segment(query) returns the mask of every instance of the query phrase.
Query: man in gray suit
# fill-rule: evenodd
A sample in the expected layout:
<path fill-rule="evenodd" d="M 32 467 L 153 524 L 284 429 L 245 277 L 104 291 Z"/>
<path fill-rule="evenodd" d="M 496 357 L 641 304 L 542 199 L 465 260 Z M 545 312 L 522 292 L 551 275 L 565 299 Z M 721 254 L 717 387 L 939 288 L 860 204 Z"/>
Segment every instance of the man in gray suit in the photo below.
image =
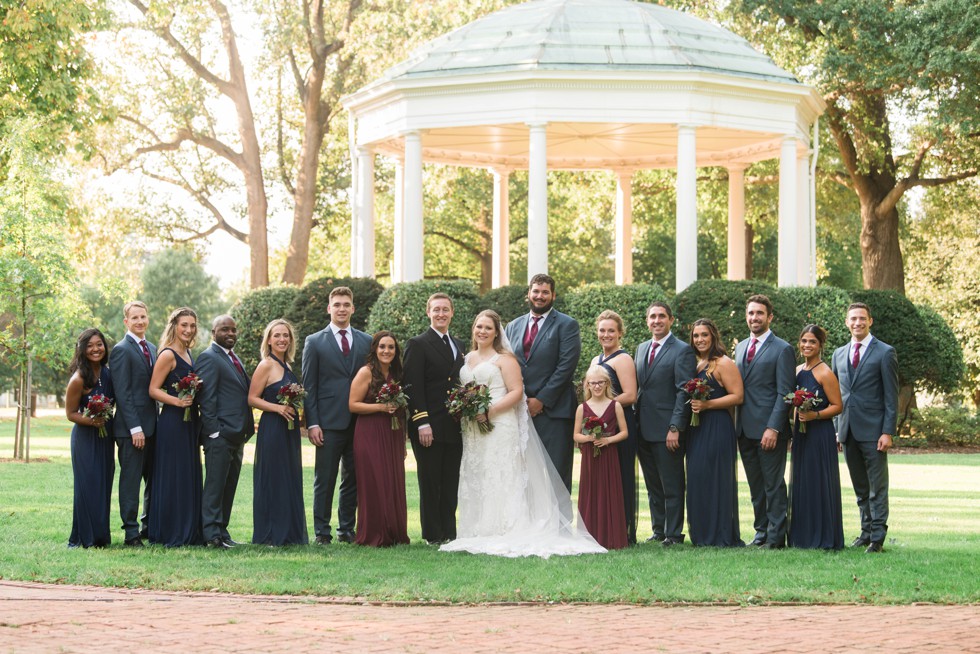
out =
<path fill-rule="evenodd" d="M 851 342 L 835 350 L 831 365 L 839 381 L 844 408 L 837 418 L 838 441 L 844 444 L 844 453 L 860 511 L 861 533 L 851 545 L 865 547 L 867 553 L 881 552 L 887 531 L 889 509 L 887 452 L 892 446 L 897 427 L 898 391 L 899 384 L 897 356 L 893 347 L 873 337 L 870 332 L 873 321 L 869 307 L 863 303 L 852 303 L 848 309 L 846 323 L 852 337 Z"/>
<path fill-rule="evenodd" d="M 639 393 L 634 407 L 639 428 L 638 455 L 648 493 L 653 535 L 649 540 L 660 542 L 665 548 L 683 542 L 685 483 L 683 432 L 687 429 L 690 415 L 684 385 L 696 375 L 696 357 L 691 346 L 675 337 L 670 331 L 674 320 L 670 305 L 657 301 L 647 307 L 647 322 L 652 338 L 638 345 L 635 361 Z"/>
<path fill-rule="evenodd" d="M 744 384 L 744 402 L 736 410 L 736 432 L 739 450 L 749 486 L 754 512 L 755 537 L 749 545 L 776 549 L 784 547 L 787 529 L 787 490 L 785 480 L 787 445 L 792 432 L 788 418 L 789 407 L 784 400 L 785 396 L 795 390 L 795 353 L 790 345 L 769 330 L 774 317 L 772 301 L 764 295 L 754 295 L 747 300 L 746 320 L 751 336 L 737 344 L 735 351 L 735 360 Z"/>
<path fill-rule="evenodd" d="M 126 546 L 139 547 L 143 545 L 141 538 L 147 537 L 147 515 L 149 506 L 157 414 L 157 404 L 149 395 L 149 384 L 158 349 L 145 338 L 149 322 L 146 305 L 139 300 L 124 305 L 124 322 L 128 332 L 112 349 L 109 360 L 115 394 L 116 412 L 113 424 L 113 435 L 117 446 L 120 471 L 119 482 L 119 508 L 124 530 Z M 138 521 L 140 503 L 140 480 L 144 481 L 143 512 Z"/>
<path fill-rule="evenodd" d="M 212 322 L 212 345 L 198 356 L 196 369 L 202 383 L 198 395 L 202 424 L 202 432 L 206 472 L 202 496 L 202 522 L 204 538 L 208 547 L 226 549 L 236 546 L 227 530 L 241 469 L 244 445 L 254 432 L 254 418 L 248 403 L 249 378 L 233 349 L 237 341 L 237 324 L 231 316 L 221 314 Z"/>
<path fill-rule="evenodd" d="M 573 377 L 581 351 L 580 329 L 577 321 L 552 308 L 556 297 L 554 279 L 547 274 L 537 274 L 531 278 L 528 290 L 530 313 L 515 319 L 506 326 L 505 331 L 520 366 L 523 377 L 528 410 L 540 438 L 566 487 L 570 490 L 572 479 L 574 418 L 577 406 Z"/>
<path fill-rule="evenodd" d="M 370 349 L 371 336 L 350 326 L 350 319 L 355 309 L 352 290 L 346 286 L 332 289 L 328 299 L 331 322 L 326 328 L 306 337 L 302 359 L 303 384 L 307 393 L 304 403 L 309 440 L 316 447 L 313 492 L 313 505 L 315 544 L 326 545 L 332 541 L 330 524 L 334 494 L 339 469 L 341 478 L 338 511 L 338 541 L 349 543 L 354 541 L 357 499 L 353 451 L 353 436 L 356 418 L 348 409 L 351 381 L 362 366 Z"/>

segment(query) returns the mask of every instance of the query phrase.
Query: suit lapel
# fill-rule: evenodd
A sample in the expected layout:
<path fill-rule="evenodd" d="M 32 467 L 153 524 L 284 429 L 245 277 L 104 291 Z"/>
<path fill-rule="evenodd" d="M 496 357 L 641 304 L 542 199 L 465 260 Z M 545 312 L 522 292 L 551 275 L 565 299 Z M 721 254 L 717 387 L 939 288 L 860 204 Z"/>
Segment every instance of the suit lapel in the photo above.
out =
<path fill-rule="evenodd" d="M 453 362 L 454 358 L 451 349 L 447 347 L 440 334 L 430 327 L 429 330 L 429 337 L 433 348 L 438 352 L 439 356 L 449 362 Z"/>
<path fill-rule="evenodd" d="M 514 330 L 513 338 L 511 338 L 511 347 L 514 351 L 515 355 L 521 363 L 526 364 L 527 360 L 524 355 L 523 340 L 528 328 L 529 314 L 525 314 L 514 321 L 519 328 Z"/>
<path fill-rule="evenodd" d="M 860 357 L 857 368 L 853 370 L 852 384 L 855 382 L 865 365 L 865 362 L 871 357 L 875 350 L 875 347 L 877 343 L 877 339 L 872 338 L 871 342 L 869 343 Z M 850 347 L 853 352 L 853 343 Z M 850 360 L 847 364 L 850 369 Z M 853 356 L 851 353 L 851 360 Z"/>
<path fill-rule="evenodd" d="M 248 378 L 247 373 L 240 373 L 232 361 L 231 357 L 215 342 L 212 347 L 220 358 L 224 360 L 225 364 L 230 370 L 236 380 L 247 390 L 248 388 Z"/>
<path fill-rule="evenodd" d="M 736 364 L 739 371 L 742 374 L 743 378 L 747 373 L 745 362 L 745 356 L 747 349 L 747 345 L 746 341 L 740 341 L 736 346 L 734 355 Z"/>
<path fill-rule="evenodd" d="M 141 346 L 133 339 L 128 336 L 123 337 L 128 341 L 131 348 L 138 356 L 140 361 L 146 366 L 146 358 L 143 353 Z M 152 367 L 156 360 L 155 349 L 148 341 L 147 346 L 150 353 L 150 362 L 148 369 L 152 372 Z"/>

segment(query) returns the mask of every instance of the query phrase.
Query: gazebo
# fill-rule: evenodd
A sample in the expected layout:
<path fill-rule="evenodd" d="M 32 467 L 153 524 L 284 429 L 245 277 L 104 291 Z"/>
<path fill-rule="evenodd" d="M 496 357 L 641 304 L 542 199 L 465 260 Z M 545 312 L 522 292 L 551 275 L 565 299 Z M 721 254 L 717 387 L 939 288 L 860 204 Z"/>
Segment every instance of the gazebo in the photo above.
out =
<path fill-rule="evenodd" d="M 818 94 L 751 47 L 743 38 L 708 22 L 662 6 L 625 0 L 533 0 L 486 16 L 422 46 L 379 79 L 342 100 L 349 113 L 353 166 L 352 275 L 374 275 L 374 164 L 379 154 L 395 161 L 395 197 L 393 282 L 423 278 L 423 163 L 489 168 L 494 178 L 492 286 L 510 284 L 508 180 L 512 170 L 528 170 L 528 275 L 548 271 L 547 176 L 549 170 L 611 170 L 616 174 L 615 282 L 632 282 L 631 176 L 640 169 L 675 168 L 677 177 L 676 224 L 676 290 L 681 290 L 697 279 L 697 167 L 724 166 L 729 172 L 728 279 L 745 278 L 744 170 L 749 164 L 766 159 L 779 160 L 778 283 L 782 286 L 815 284 L 815 213 L 811 135 L 825 106 Z"/>

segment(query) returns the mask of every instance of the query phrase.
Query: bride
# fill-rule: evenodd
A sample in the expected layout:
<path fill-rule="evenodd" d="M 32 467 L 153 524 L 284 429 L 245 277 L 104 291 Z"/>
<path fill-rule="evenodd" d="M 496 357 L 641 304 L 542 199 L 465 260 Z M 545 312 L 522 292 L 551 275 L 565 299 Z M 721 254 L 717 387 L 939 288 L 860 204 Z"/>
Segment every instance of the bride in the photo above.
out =
<path fill-rule="evenodd" d="M 463 422 L 463 449 L 458 496 L 459 513 L 457 539 L 441 546 L 441 551 L 462 551 L 511 557 L 565 555 L 606 552 L 585 529 L 580 517 L 572 524 L 573 509 L 569 494 L 543 447 L 527 413 L 519 364 L 510 350 L 497 313 L 486 309 L 475 318 L 472 333 L 472 351 L 466 355 L 460 378 L 462 384 L 472 381 L 489 386 L 492 402 L 488 414 L 478 417 L 481 422 L 489 420 L 494 428 L 488 433 L 482 433 L 477 424 L 469 420 Z"/>

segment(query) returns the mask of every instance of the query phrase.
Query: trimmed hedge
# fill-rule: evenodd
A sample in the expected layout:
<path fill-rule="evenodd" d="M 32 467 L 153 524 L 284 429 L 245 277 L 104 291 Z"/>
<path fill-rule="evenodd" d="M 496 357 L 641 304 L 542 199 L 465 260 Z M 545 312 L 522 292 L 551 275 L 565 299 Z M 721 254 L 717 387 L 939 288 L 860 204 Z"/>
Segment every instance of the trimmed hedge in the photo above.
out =
<path fill-rule="evenodd" d="M 807 324 L 814 323 L 827 330 L 828 338 L 824 348 L 823 358 L 829 363 L 834 350 L 850 340 L 850 334 L 846 324 L 847 307 L 852 302 L 849 293 L 840 288 L 825 286 L 818 287 L 788 287 L 779 289 L 780 293 L 792 298 L 803 312 L 804 321 L 800 326 L 794 339 L 785 339 L 795 346 L 798 335 Z"/>
<path fill-rule="evenodd" d="M 528 286 L 524 284 L 512 284 L 487 291 L 481 298 L 481 308 L 486 309 L 492 309 L 500 315 L 502 321 L 506 323 L 528 312 L 530 307 L 527 300 Z"/>
<path fill-rule="evenodd" d="M 373 306 L 384 290 L 383 286 L 372 278 L 332 277 L 323 277 L 310 282 L 298 290 L 293 303 L 286 317 L 293 324 L 297 332 L 297 346 L 296 361 L 301 362 L 306 337 L 325 328 L 329 323 L 329 294 L 335 287 L 342 286 L 350 287 L 354 295 L 354 304 L 355 310 L 351 317 L 350 323 L 355 329 L 365 330 Z"/>
<path fill-rule="evenodd" d="M 392 331 L 402 345 L 410 338 L 422 333 L 431 324 L 425 312 L 427 299 L 433 293 L 444 292 L 452 298 L 454 306 L 454 317 L 449 331 L 468 345 L 473 320 L 482 307 L 476 286 L 471 281 L 457 280 L 424 280 L 396 284 L 384 290 L 374 305 L 369 318 L 366 331 L 371 334 L 384 329 Z"/>
<path fill-rule="evenodd" d="M 261 338 L 266 325 L 274 319 L 285 317 L 295 299 L 299 289 L 291 286 L 261 288 L 248 292 L 239 299 L 230 311 L 230 315 L 236 320 L 238 332 L 238 340 L 235 350 L 247 371 L 251 373 L 259 363 L 261 357 L 260 352 Z"/>
<path fill-rule="evenodd" d="M 935 343 L 935 348 L 923 371 L 921 385 L 923 389 L 937 393 L 956 393 L 967 374 L 963 350 L 952 329 L 942 316 L 928 305 L 915 305 L 922 323 L 921 333 L 927 333 Z"/>
<path fill-rule="evenodd" d="M 618 285 L 611 283 L 590 283 L 572 290 L 567 294 L 564 311 L 579 322 L 582 340 L 582 354 L 576 370 L 575 380 L 583 379 L 593 358 L 602 352 L 596 333 L 596 319 L 602 311 L 609 309 L 618 313 L 624 321 L 626 332 L 622 340 L 622 347 L 633 356 L 639 343 L 651 337 L 646 324 L 645 310 L 654 300 L 667 301 L 667 294 L 659 285 L 639 283 L 627 285 Z"/>

